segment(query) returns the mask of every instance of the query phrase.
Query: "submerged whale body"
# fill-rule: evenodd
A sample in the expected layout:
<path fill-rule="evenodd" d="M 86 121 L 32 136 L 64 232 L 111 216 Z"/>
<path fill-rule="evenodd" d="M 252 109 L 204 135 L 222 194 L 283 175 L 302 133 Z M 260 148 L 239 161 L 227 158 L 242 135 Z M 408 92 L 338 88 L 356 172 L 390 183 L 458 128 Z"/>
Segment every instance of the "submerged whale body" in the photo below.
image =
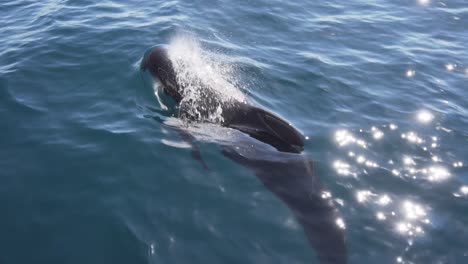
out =
<path fill-rule="evenodd" d="M 241 101 L 231 100 L 222 104 L 221 120 L 218 124 L 241 131 L 251 137 L 276 148 L 279 151 L 270 151 L 266 154 L 264 148 L 239 143 L 235 146 L 227 144 L 222 146 L 222 154 L 233 161 L 253 171 L 262 183 L 273 193 L 289 207 L 302 227 L 321 264 L 347 264 L 347 251 L 345 239 L 343 222 L 330 196 L 313 171 L 312 161 L 305 159 L 303 155 L 296 155 L 304 149 L 304 136 L 287 122 L 276 115 L 265 110 Z M 166 48 L 159 46 L 148 50 L 144 56 L 140 66 L 141 70 L 148 70 L 155 79 L 160 81 L 164 92 L 172 98 L 179 106 L 179 116 L 197 121 L 210 115 L 214 109 L 221 105 L 219 95 L 209 89 L 205 91 L 196 116 L 191 115 L 189 111 L 183 105 L 186 87 L 178 81 L 177 75 Z M 206 165 L 202 160 L 198 150 L 194 145 L 192 156 L 201 162 L 206 169 Z M 183 131 L 184 140 L 191 141 L 191 137 Z"/>

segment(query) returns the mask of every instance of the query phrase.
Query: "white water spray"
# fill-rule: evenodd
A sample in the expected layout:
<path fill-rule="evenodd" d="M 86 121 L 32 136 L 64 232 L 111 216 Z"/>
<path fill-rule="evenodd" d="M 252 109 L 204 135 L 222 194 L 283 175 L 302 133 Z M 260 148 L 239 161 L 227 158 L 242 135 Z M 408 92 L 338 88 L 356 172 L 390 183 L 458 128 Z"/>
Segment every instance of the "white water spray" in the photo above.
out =
<path fill-rule="evenodd" d="M 220 56 L 215 53 L 203 49 L 200 43 L 190 36 L 180 35 L 172 39 L 168 47 L 168 55 L 173 65 L 176 75 L 177 81 L 183 89 L 181 92 L 183 99 L 180 104 L 180 109 L 184 111 L 182 118 L 186 117 L 193 120 L 219 123 L 223 121 L 222 112 L 231 103 L 235 101 L 246 102 L 245 95 L 235 85 L 238 81 L 235 72 L 235 67 L 222 60 Z"/>

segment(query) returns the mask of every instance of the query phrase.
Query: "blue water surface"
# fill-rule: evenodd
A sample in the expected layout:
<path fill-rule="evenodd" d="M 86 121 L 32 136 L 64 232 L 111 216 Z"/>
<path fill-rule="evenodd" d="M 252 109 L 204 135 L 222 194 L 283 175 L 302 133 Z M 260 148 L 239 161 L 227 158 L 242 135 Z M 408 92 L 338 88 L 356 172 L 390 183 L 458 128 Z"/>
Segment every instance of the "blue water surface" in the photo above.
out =
<path fill-rule="evenodd" d="M 213 51 L 236 69 L 239 86 L 252 100 L 284 117 L 309 137 L 304 154 L 315 160 L 315 171 L 334 198 L 345 222 L 349 263 L 468 263 L 468 48 L 468 2 L 464 0 L 397 0 L 301 1 L 257 0 L 253 1 L 65 0 L 26 1 L 2 0 L 0 9 L 0 263 L 319 263 L 302 230 L 287 207 L 261 184 L 253 173 L 220 155 L 218 144 L 202 141 L 196 142 L 210 170 L 206 171 L 192 156 L 190 148 L 180 147 L 180 135 L 163 122 L 172 115 L 163 111 L 155 96 L 151 83 L 138 69 L 139 61 L 148 48 L 186 36 L 199 42 L 203 49 Z"/>

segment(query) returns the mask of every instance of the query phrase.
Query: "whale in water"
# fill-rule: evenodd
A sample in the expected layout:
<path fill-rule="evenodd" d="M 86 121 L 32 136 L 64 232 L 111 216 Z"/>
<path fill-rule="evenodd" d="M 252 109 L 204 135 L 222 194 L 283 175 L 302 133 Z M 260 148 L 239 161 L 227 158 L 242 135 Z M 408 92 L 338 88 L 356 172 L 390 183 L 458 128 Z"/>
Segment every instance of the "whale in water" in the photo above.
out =
<path fill-rule="evenodd" d="M 289 207 L 302 227 L 321 264 L 347 264 L 347 250 L 344 223 L 328 192 L 313 171 L 313 162 L 300 155 L 304 148 L 305 137 L 288 122 L 284 120 L 277 115 L 244 101 L 230 100 L 221 104 L 222 100 L 216 92 L 208 88 L 204 92 L 195 115 L 184 105 L 185 85 L 178 80 L 176 71 L 165 46 L 157 46 L 148 50 L 142 59 L 140 66 L 141 71 L 149 71 L 154 79 L 162 84 L 162 88 L 165 94 L 172 98 L 179 107 L 179 117 L 192 121 L 204 120 L 221 106 L 221 117 L 216 123 L 222 126 L 238 130 L 261 142 L 276 148 L 268 153 L 261 147 L 256 148 L 249 145 L 248 151 L 241 147 L 227 144 L 222 145 L 222 154 L 233 161 L 253 171 L 264 185 Z M 201 156 L 198 150 L 192 153 L 195 159 L 201 160 Z M 191 141 L 187 133 L 182 133 L 184 140 Z M 206 164 L 202 163 L 206 169 Z"/>
<path fill-rule="evenodd" d="M 239 130 L 257 139 L 274 147 L 280 151 L 286 152 L 299 153 L 303 150 L 304 144 L 304 136 L 290 124 L 276 115 L 258 107 L 242 102 L 233 100 L 222 105 L 222 119 L 220 125 Z M 147 70 L 162 83 L 164 92 L 175 100 L 178 105 L 182 101 L 184 88 L 177 81 L 176 75 L 171 61 L 165 48 L 161 47 L 154 47 L 147 52 L 142 60 L 141 67 L 142 70 Z M 199 113 L 202 117 L 210 114 L 218 105 L 219 99 L 217 94 L 209 89 L 204 89 L 204 96 L 206 99 L 202 102 Z M 181 107 L 179 112 L 181 116 L 188 116 L 183 107 Z"/>

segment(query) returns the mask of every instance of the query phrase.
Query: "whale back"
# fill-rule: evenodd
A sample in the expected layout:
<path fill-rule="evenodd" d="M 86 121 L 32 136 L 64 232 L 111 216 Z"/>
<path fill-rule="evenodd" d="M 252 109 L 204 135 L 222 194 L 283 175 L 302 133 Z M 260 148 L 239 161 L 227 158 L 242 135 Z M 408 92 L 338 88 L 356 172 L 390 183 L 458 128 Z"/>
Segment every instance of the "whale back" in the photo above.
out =
<path fill-rule="evenodd" d="M 296 129 L 292 125 L 276 115 L 261 108 L 244 103 L 239 103 L 232 106 L 234 109 L 230 111 L 224 111 L 223 115 L 225 126 L 239 130 L 257 139 L 274 147 L 278 150 L 282 152 L 299 153 L 303 151 L 304 145 L 304 136 Z"/>

